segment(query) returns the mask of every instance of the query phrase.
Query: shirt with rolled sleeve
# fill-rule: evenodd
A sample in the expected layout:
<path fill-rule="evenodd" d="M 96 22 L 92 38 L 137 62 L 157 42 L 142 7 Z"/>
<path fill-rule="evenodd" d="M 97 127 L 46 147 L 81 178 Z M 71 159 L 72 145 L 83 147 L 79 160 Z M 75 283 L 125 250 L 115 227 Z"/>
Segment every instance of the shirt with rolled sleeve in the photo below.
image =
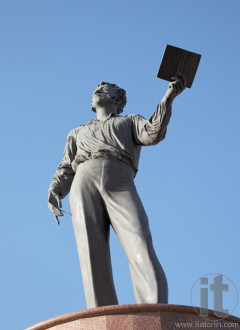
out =
<path fill-rule="evenodd" d="M 122 116 L 111 114 L 104 120 L 93 119 L 88 123 L 71 130 L 67 138 L 62 160 L 58 167 L 50 185 L 49 190 L 54 192 L 63 198 L 67 195 L 70 190 L 73 179 L 77 168 L 79 164 L 88 160 L 101 157 L 116 158 L 131 165 L 137 173 L 139 162 L 141 147 L 146 146 L 155 145 L 165 138 L 167 128 L 171 115 L 171 103 L 169 99 L 163 99 L 158 105 L 155 111 L 148 121 L 138 114 Z"/>

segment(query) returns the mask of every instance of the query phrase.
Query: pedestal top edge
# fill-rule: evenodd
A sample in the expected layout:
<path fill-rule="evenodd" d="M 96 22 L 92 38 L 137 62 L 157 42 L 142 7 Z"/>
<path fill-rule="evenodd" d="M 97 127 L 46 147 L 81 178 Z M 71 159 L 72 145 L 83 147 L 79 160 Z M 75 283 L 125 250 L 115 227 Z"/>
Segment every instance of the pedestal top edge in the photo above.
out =
<path fill-rule="evenodd" d="M 52 318 L 36 324 L 30 327 L 26 328 L 26 330 L 43 330 L 57 325 L 62 324 L 80 319 L 87 318 L 103 316 L 124 314 L 145 313 L 174 313 L 185 314 L 200 315 L 200 307 L 195 307 L 183 305 L 163 304 L 129 304 L 127 305 L 117 305 L 105 306 L 94 308 L 87 309 L 65 314 Z M 227 321 L 235 322 L 240 324 L 240 318 L 230 315 L 224 318 Z M 208 317 L 210 318 L 221 319 L 221 317 L 216 316 L 213 310 L 208 310 Z"/>

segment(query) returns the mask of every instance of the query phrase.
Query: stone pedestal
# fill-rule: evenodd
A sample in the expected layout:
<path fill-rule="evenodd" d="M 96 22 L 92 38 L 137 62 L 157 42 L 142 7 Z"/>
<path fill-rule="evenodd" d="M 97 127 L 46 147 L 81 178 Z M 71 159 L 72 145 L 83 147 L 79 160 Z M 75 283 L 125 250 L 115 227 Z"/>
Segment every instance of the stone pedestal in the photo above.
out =
<path fill-rule="evenodd" d="M 240 329 L 240 319 L 233 316 L 229 316 L 223 319 L 214 315 L 214 311 L 209 310 L 208 317 L 204 318 L 200 316 L 200 309 L 188 306 L 164 304 L 138 304 L 134 305 L 120 305 L 100 307 L 71 313 L 58 316 L 54 318 L 41 322 L 26 329 L 27 330 L 43 330 L 47 329 L 56 330 L 110 330 L 114 329 L 123 330 L 159 330 L 190 329 L 199 330 L 212 328 L 213 329 Z"/>

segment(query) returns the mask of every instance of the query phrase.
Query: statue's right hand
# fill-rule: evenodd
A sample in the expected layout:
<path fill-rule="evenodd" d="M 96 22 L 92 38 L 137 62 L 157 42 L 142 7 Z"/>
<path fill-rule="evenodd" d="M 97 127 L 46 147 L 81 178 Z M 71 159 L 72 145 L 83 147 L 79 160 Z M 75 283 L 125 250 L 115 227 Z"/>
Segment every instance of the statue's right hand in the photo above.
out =
<path fill-rule="evenodd" d="M 54 217 L 57 223 L 60 224 L 60 222 L 58 218 L 59 216 L 63 216 L 63 214 L 60 209 L 62 206 L 61 200 L 60 196 L 55 193 L 56 192 L 50 191 L 49 190 L 48 197 L 48 207 L 50 210 L 54 215 Z"/>

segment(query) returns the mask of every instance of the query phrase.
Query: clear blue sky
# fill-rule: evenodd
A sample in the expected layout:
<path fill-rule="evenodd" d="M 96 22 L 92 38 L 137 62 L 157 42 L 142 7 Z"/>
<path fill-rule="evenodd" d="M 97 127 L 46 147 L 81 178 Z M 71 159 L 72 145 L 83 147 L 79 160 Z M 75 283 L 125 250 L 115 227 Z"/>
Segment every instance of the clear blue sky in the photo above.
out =
<path fill-rule="evenodd" d="M 127 90 L 128 101 L 124 114 L 138 113 L 148 118 L 164 94 L 168 83 L 155 77 L 166 45 L 171 44 L 203 55 L 193 86 L 177 98 L 173 105 L 173 114 L 165 141 L 156 146 L 143 149 L 136 184 L 149 218 L 155 249 L 168 278 L 171 304 L 191 305 L 190 292 L 194 283 L 200 276 L 210 273 L 221 273 L 229 277 L 240 291 L 239 236 L 240 155 L 239 58 L 240 0 L 183 1 L 135 0 L 130 1 L 98 0 L 0 0 L 0 71 L 1 147 L 1 215 L 0 248 L 1 253 L 0 298 L 1 328 L 5 330 L 21 329 L 51 317 L 85 308 L 85 303 L 74 236 L 70 217 L 66 215 L 58 227 L 47 207 L 47 190 L 52 177 L 61 158 L 67 134 L 73 128 L 90 120 L 95 115 L 90 110 L 91 94 L 100 81 L 114 82 Z M 135 303 L 126 258 L 118 241 L 112 232 L 111 246 L 115 282 L 120 304 Z M 240 317 L 239 303 L 233 314 Z M 69 210 L 68 197 L 64 202 L 64 209 Z"/>

